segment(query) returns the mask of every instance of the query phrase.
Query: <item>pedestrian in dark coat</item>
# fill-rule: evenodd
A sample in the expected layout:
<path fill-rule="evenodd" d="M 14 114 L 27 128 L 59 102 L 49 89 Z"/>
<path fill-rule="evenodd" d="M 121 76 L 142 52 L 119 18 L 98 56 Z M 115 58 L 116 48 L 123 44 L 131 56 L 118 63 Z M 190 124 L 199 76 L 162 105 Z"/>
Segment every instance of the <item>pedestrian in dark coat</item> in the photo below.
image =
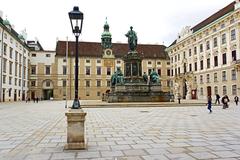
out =
<path fill-rule="evenodd" d="M 234 103 L 235 101 L 236 105 L 238 105 L 239 99 L 239 97 L 237 96 L 234 97 Z"/>
<path fill-rule="evenodd" d="M 209 111 L 209 113 L 212 113 L 212 100 L 211 96 L 208 96 L 207 102 L 207 106 L 209 107 L 207 107 Z"/>
<path fill-rule="evenodd" d="M 216 94 L 216 99 L 215 104 L 218 104 L 216 103 L 220 104 L 220 98 L 219 94 Z"/>

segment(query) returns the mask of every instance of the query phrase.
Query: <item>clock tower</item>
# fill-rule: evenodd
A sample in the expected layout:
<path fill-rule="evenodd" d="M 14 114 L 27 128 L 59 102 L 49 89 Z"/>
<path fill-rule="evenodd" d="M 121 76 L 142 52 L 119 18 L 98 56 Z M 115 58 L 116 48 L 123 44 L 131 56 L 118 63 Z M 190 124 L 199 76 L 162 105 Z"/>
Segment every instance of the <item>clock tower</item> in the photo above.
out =
<path fill-rule="evenodd" d="M 112 42 L 111 33 L 109 31 L 109 26 L 107 22 L 107 18 L 106 17 L 106 21 L 104 25 L 104 31 L 101 36 L 101 44 L 103 51 L 103 58 L 114 58 L 114 56 L 112 54 Z"/>

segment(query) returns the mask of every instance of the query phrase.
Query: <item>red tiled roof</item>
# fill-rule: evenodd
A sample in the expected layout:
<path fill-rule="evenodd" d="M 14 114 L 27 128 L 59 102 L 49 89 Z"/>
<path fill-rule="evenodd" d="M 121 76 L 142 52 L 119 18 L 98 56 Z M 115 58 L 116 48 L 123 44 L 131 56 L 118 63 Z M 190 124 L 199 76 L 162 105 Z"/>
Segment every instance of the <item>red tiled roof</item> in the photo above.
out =
<path fill-rule="evenodd" d="M 169 59 L 167 52 L 165 52 L 166 46 L 162 45 L 154 45 L 142 44 L 138 44 L 137 49 L 138 53 L 143 55 L 142 56 L 145 58 L 152 58 Z M 82 56 L 91 57 L 102 57 L 103 51 L 102 53 L 102 48 L 101 43 L 95 42 L 79 42 L 79 56 L 84 57 Z M 128 48 L 128 44 L 120 43 L 113 43 L 112 46 L 113 53 L 117 58 L 121 58 L 128 53 L 129 49 Z M 65 56 L 66 52 L 66 41 L 59 41 L 57 42 L 56 51 L 56 55 L 59 56 Z M 68 50 L 71 56 L 71 53 L 75 55 L 75 42 L 69 41 L 68 44 Z"/>

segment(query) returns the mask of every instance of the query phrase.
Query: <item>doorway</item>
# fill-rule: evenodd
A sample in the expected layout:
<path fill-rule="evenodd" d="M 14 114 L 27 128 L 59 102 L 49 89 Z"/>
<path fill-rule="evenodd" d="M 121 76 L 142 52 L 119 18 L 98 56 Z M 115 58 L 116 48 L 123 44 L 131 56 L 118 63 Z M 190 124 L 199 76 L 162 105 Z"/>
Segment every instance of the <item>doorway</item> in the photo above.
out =
<path fill-rule="evenodd" d="M 17 90 L 15 88 L 14 93 L 14 101 L 17 101 Z"/>
<path fill-rule="evenodd" d="M 53 89 L 43 89 L 43 99 L 46 100 L 50 100 L 50 98 L 53 98 Z"/>
<path fill-rule="evenodd" d="M 182 98 L 185 99 L 186 99 L 187 92 L 187 88 L 186 79 L 184 79 L 183 82 L 183 87 L 182 92 L 183 90 Z"/>
<path fill-rule="evenodd" d="M 207 86 L 207 96 L 211 96 L 212 95 L 211 86 Z"/>

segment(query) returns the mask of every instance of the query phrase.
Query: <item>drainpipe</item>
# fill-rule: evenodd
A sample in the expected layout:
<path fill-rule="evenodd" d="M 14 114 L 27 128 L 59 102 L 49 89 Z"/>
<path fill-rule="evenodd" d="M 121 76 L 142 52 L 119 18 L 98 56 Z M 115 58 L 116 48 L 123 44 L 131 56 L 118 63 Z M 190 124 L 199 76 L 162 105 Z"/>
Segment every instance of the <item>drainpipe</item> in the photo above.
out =
<path fill-rule="evenodd" d="M 3 87 L 2 80 L 3 74 L 2 76 L 3 70 L 3 49 L 4 45 L 3 38 L 4 33 L 4 29 L 2 26 L 2 36 L 0 37 L 2 37 L 1 52 L 1 58 L 0 56 L 1 60 L 1 65 L 0 69 L 1 67 L 0 74 L 0 102 L 4 101 L 2 100 L 3 96 L 2 98 L 3 92 L 2 94 L 3 90 L 3 89 L 2 85 Z"/>

